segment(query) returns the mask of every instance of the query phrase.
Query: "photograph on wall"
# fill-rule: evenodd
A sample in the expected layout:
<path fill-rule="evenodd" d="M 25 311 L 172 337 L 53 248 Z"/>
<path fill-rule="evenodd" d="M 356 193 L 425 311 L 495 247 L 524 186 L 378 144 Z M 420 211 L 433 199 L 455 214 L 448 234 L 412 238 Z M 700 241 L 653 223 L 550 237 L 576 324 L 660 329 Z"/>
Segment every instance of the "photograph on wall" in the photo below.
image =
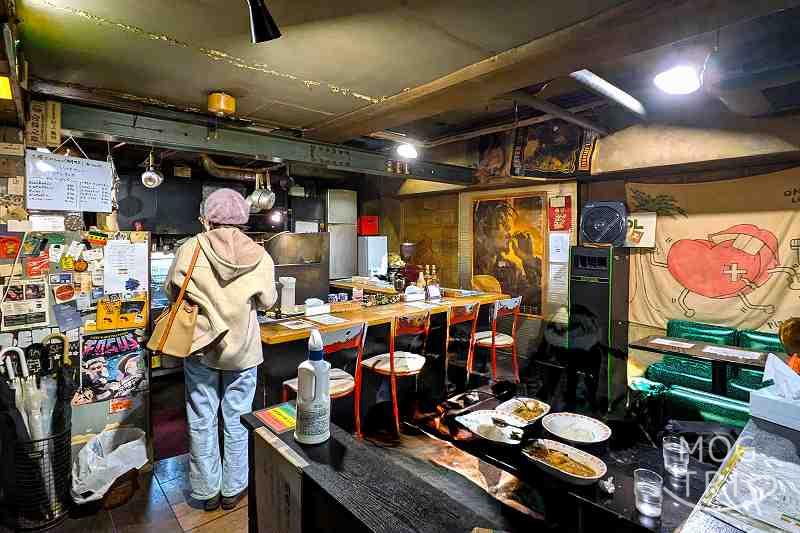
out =
<path fill-rule="evenodd" d="M 478 167 L 476 171 L 476 176 L 480 183 L 487 183 L 491 181 L 496 181 L 497 178 L 506 178 L 510 177 L 513 145 L 513 132 L 506 131 L 479 137 L 479 154 Z"/>
<path fill-rule="evenodd" d="M 475 200 L 473 207 L 473 276 L 490 276 L 496 279 L 503 293 L 523 297 L 521 312 L 528 315 L 541 316 L 543 303 L 543 266 L 545 262 L 546 230 L 545 207 L 546 197 L 543 193 L 523 196 Z"/>
<path fill-rule="evenodd" d="M 665 329 L 668 320 L 676 319 L 777 333 L 781 321 L 800 315 L 800 212 L 797 208 L 800 198 L 797 187 L 799 171 L 790 169 L 781 172 L 726 181 L 684 184 L 626 184 L 627 200 L 630 210 L 657 213 L 653 248 L 631 250 L 630 260 L 629 321 Z"/>
<path fill-rule="evenodd" d="M 133 396 L 137 391 L 144 390 L 147 385 L 146 380 L 147 370 L 143 347 L 133 330 L 90 336 L 85 339 L 81 359 L 81 368 L 80 387 L 72 399 L 73 406 Z"/>
<path fill-rule="evenodd" d="M 512 174 L 516 176 L 543 176 L 558 174 L 568 175 L 589 173 L 591 158 L 596 143 L 596 135 L 574 124 L 557 119 L 543 123 L 515 129 Z"/>

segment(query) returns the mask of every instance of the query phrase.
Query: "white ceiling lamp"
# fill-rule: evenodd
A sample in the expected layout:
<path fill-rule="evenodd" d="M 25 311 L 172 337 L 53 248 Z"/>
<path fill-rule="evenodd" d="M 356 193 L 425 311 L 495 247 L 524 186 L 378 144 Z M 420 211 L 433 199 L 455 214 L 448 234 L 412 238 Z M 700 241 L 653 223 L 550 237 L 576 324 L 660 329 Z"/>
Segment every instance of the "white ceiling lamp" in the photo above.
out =
<path fill-rule="evenodd" d="M 396 151 L 397 155 L 404 158 L 409 159 L 416 159 L 418 156 L 418 152 L 414 145 L 409 143 L 402 143 L 397 146 Z"/>
<path fill-rule="evenodd" d="M 163 174 L 155 169 L 153 151 L 151 150 L 148 157 L 148 165 L 146 170 L 141 174 L 141 180 L 143 185 L 148 188 L 157 188 L 163 183 L 164 179 Z"/>
<path fill-rule="evenodd" d="M 687 95 L 696 92 L 702 85 L 700 75 L 698 71 L 695 67 L 688 65 L 678 65 L 660 73 L 654 77 L 653 83 L 662 91 L 671 95 Z"/>

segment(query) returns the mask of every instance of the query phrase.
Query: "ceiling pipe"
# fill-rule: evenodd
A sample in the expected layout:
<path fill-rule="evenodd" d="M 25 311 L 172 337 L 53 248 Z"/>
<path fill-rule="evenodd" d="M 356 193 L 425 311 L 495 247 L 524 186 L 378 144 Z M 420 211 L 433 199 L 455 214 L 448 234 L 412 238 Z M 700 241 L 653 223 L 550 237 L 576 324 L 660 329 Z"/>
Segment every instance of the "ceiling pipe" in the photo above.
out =
<path fill-rule="evenodd" d="M 599 94 L 606 97 L 642 118 L 646 117 L 647 113 L 642 103 L 630 94 L 587 69 L 583 69 L 570 74 L 570 77 Z"/>
<path fill-rule="evenodd" d="M 546 100 L 540 99 L 522 90 L 519 90 L 497 97 L 497 99 L 512 100 L 518 103 L 538 110 L 582 127 L 596 132 L 604 136 L 609 134 L 607 129 L 595 123 L 578 116 Z"/>
<path fill-rule="evenodd" d="M 218 164 L 211 159 L 207 154 L 200 154 L 203 167 L 207 173 L 214 177 L 221 179 L 255 183 L 257 181 L 265 184 L 267 189 L 272 190 L 268 179 L 263 179 L 269 176 L 270 167 L 250 168 Z"/>

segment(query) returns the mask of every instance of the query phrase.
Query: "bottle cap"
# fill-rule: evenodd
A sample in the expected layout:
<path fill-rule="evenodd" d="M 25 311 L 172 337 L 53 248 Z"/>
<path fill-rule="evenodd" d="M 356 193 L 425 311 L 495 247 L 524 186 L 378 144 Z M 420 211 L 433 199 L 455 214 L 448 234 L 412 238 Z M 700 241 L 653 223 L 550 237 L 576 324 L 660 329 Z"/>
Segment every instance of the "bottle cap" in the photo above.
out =
<path fill-rule="evenodd" d="M 309 360 L 323 360 L 323 343 L 320 332 L 316 329 L 312 329 L 310 333 L 309 341 L 308 345 L 309 357 L 308 355 Z"/>

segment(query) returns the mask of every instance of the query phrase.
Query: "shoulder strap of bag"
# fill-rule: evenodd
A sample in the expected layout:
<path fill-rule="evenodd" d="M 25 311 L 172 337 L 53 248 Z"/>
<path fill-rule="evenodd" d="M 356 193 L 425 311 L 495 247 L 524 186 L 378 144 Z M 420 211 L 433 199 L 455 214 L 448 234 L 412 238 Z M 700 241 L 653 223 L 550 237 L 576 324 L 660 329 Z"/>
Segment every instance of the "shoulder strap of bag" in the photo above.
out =
<path fill-rule="evenodd" d="M 192 275 L 201 248 L 198 240 L 192 258 L 188 268 L 178 296 L 176 300 L 172 306 L 166 327 L 157 347 L 157 351 L 160 352 L 163 348 L 167 340 L 176 316 L 184 299 L 185 293 Z"/>

